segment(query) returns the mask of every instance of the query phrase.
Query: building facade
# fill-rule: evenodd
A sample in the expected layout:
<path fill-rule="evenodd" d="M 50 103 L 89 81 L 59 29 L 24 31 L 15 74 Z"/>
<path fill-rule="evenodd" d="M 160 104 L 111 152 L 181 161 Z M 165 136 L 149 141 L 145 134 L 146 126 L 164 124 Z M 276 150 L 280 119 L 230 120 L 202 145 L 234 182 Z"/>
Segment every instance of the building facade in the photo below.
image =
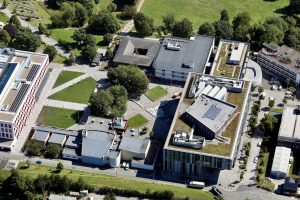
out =
<path fill-rule="evenodd" d="M 48 55 L 32 52 L 20 51 L 6 48 L 0 50 L 1 80 L 0 87 L 0 103 L 1 107 L 0 116 L 0 148 L 11 149 L 14 145 L 34 106 L 37 98 L 37 91 L 43 80 L 48 68 L 49 60 Z"/>

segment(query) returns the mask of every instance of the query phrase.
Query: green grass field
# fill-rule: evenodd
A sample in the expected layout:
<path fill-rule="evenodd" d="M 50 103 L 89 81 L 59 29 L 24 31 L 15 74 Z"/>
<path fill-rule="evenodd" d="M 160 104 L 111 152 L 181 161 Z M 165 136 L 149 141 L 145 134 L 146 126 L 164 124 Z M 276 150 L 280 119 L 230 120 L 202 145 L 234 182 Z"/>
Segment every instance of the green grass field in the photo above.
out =
<path fill-rule="evenodd" d="M 64 64 L 66 59 L 67 58 L 59 54 L 58 53 L 52 61 L 54 63 Z"/>
<path fill-rule="evenodd" d="M 157 25 L 162 25 L 162 17 L 168 13 L 172 13 L 179 19 L 186 17 L 192 21 L 194 25 L 195 31 L 203 22 L 212 22 L 219 19 L 219 14 L 222 9 L 226 9 L 230 15 L 231 21 L 238 12 L 245 11 L 249 12 L 254 22 L 258 22 L 264 20 L 265 18 L 280 15 L 274 11 L 278 9 L 283 8 L 289 4 L 289 0 L 268 1 L 260 0 L 194 0 L 145 0 L 145 1 L 142 7 L 142 12 L 151 17 L 152 17 Z"/>
<path fill-rule="evenodd" d="M 44 106 L 37 120 L 37 123 L 42 124 L 48 126 L 52 126 L 60 128 L 67 128 L 79 122 L 80 119 L 83 113 L 83 111 L 79 111 L 67 109 L 52 107 Z"/>
<path fill-rule="evenodd" d="M 97 84 L 97 83 L 93 78 L 89 77 L 75 84 L 56 93 L 48 97 L 50 99 L 65 101 L 78 103 L 87 104 L 89 100 L 91 94 L 94 90 Z"/>
<path fill-rule="evenodd" d="M 5 23 L 9 21 L 9 19 L 6 14 L 5 14 L 1 12 L 0 13 L 0 22 L 4 22 Z"/>
<path fill-rule="evenodd" d="M 136 128 L 140 127 L 148 122 L 148 119 L 143 116 L 144 115 L 138 114 L 134 116 L 129 119 L 128 120 L 128 126 L 131 128 Z"/>
<path fill-rule="evenodd" d="M 153 88 L 148 90 L 145 94 L 150 100 L 155 101 L 161 98 L 167 94 L 168 93 L 167 90 L 159 86 L 157 86 Z"/>
<path fill-rule="evenodd" d="M 87 183 L 99 188 L 104 186 L 108 187 L 112 187 L 122 189 L 127 189 L 138 190 L 141 192 L 145 192 L 149 189 L 151 191 L 158 191 L 169 190 L 174 192 L 175 196 L 183 198 L 187 196 L 191 199 L 196 200 L 214 200 L 213 196 L 209 193 L 198 189 L 190 189 L 185 187 L 181 187 L 173 185 L 169 185 L 158 183 L 153 184 L 152 182 L 130 178 L 126 178 L 111 176 L 102 174 L 95 172 L 97 173 L 84 172 L 75 170 L 63 169 L 59 175 L 65 175 L 74 180 L 76 180 L 80 177 L 87 182 Z M 51 167 L 47 166 L 33 164 L 29 167 L 31 168 L 27 168 L 21 167 L 27 165 L 24 163 L 20 163 L 18 167 L 19 172 L 30 177 L 35 177 L 40 174 L 45 174 L 49 175 L 56 171 L 55 167 Z M 5 171 L 0 171 L 4 173 L 3 176 L 6 177 L 9 172 Z"/>
<path fill-rule="evenodd" d="M 59 75 L 53 87 L 54 88 L 67 82 L 71 80 L 76 78 L 77 77 L 82 75 L 84 73 L 72 71 L 67 71 L 63 70 Z"/>

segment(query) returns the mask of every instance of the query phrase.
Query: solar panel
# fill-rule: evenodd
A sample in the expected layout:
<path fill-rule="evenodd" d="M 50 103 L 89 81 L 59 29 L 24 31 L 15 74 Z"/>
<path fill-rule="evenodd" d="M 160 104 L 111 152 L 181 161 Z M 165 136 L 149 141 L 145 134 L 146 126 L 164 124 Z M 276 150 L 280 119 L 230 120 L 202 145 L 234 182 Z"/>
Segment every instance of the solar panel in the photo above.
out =
<path fill-rule="evenodd" d="M 24 97 L 30 86 L 29 84 L 23 84 L 20 89 L 13 102 L 11 106 L 10 107 L 9 111 L 12 112 L 16 112 L 18 109 Z"/>
<path fill-rule="evenodd" d="M 17 63 L 8 63 L 5 68 L 4 68 L 0 78 L 0 93 L 2 92 L 7 83 L 14 71 L 17 66 Z"/>
<path fill-rule="evenodd" d="M 37 64 L 33 64 L 31 67 L 31 69 L 28 74 L 26 78 L 26 80 L 30 81 L 34 81 L 33 80 L 37 73 L 41 65 Z"/>
<path fill-rule="evenodd" d="M 212 120 L 216 120 L 214 119 L 218 116 L 222 109 L 217 107 L 216 105 L 211 105 L 211 106 L 204 115 L 204 117 Z"/>

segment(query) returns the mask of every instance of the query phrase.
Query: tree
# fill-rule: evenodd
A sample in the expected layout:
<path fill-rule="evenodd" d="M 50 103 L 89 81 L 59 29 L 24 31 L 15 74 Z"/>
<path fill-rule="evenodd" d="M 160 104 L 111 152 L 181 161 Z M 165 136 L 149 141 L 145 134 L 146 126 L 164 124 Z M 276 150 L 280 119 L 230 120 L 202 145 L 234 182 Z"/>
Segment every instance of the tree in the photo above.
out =
<path fill-rule="evenodd" d="M 121 66 L 123 65 L 119 66 L 120 67 L 110 69 L 107 74 L 109 82 L 113 85 L 123 85 L 126 89 L 130 96 L 131 95 L 140 95 L 146 91 L 148 87 L 149 81 L 146 75 L 142 70 L 135 66 Z"/>
<path fill-rule="evenodd" d="M 229 22 L 229 15 L 226 9 L 222 9 L 224 10 L 221 10 L 220 15 L 220 20 L 227 21 Z"/>
<path fill-rule="evenodd" d="M 275 101 L 273 100 L 269 100 L 268 106 L 271 108 L 273 108 L 275 104 Z"/>
<path fill-rule="evenodd" d="M 239 26 L 234 30 L 233 35 L 234 40 L 242 41 L 246 42 L 250 40 L 250 36 L 249 33 L 250 27 L 244 25 L 240 25 L 242 26 Z"/>
<path fill-rule="evenodd" d="M 268 43 L 272 43 L 281 44 L 283 42 L 284 36 L 284 31 L 277 27 L 276 25 L 272 24 L 267 24 L 263 27 L 263 31 L 260 37 L 260 41 L 263 41 Z"/>
<path fill-rule="evenodd" d="M 287 104 L 287 99 L 285 98 L 283 98 L 282 102 L 283 104 Z"/>
<path fill-rule="evenodd" d="M 53 46 L 47 45 L 49 46 L 46 46 L 45 50 L 44 48 L 44 53 L 47 54 L 48 54 L 50 63 L 56 56 L 57 55 L 57 51 L 55 47 Z"/>
<path fill-rule="evenodd" d="M 47 190 L 50 184 L 49 181 L 49 176 L 45 174 L 41 175 L 39 175 L 35 178 L 34 183 L 34 185 L 35 191 L 41 194 L 45 193 Z"/>
<path fill-rule="evenodd" d="M 27 28 L 21 28 L 17 33 L 16 37 L 14 41 L 15 48 L 22 50 L 30 51 L 34 52 L 41 44 L 41 40 L 40 37 L 31 32 L 31 30 Z"/>
<path fill-rule="evenodd" d="M 101 13 L 92 16 L 89 20 L 88 25 L 89 23 L 88 27 L 90 31 L 99 34 L 114 33 L 118 30 L 120 29 L 120 24 L 118 20 L 117 20 L 115 16 L 108 12 L 99 12 Z"/>
<path fill-rule="evenodd" d="M 89 63 L 93 60 L 97 53 L 96 48 L 90 45 L 87 45 L 83 47 L 82 50 L 81 55 L 83 58 L 84 59 Z"/>
<path fill-rule="evenodd" d="M 125 5 L 122 12 L 121 11 L 120 18 L 123 19 L 133 19 L 137 12 L 136 13 L 136 9 L 135 6 Z"/>
<path fill-rule="evenodd" d="M 152 35 L 155 30 L 155 28 L 154 24 L 153 19 L 150 18 L 146 16 L 142 13 L 137 13 L 134 18 L 134 24 L 137 31 L 143 37 Z"/>
<path fill-rule="evenodd" d="M 95 6 L 95 1 L 93 0 L 78 0 L 78 2 L 84 6 L 87 10 L 88 13 L 93 13 L 94 8 L 96 5 Z"/>
<path fill-rule="evenodd" d="M 285 78 L 285 83 L 287 88 L 290 86 L 291 80 L 292 79 L 288 78 L 286 80 Z"/>
<path fill-rule="evenodd" d="M 41 155 L 41 151 L 43 148 L 43 143 L 39 141 L 33 140 L 29 140 L 26 145 L 26 147 L 27 155 L 32 156 L 39 156 Z"/>
<path fill-rule="evenodd" d="M 110 12 L 113 12 L 117 10 L 117 5 L 115 3 L 111 3 L 107 6 L 107 10 Z"/>
<path fill-rule="evenodd" d="M 184 18 L 180 21 L 176 22 L 172 31 L 172 35 L 178 37 L 188 38 L 192 36 L 193 29 L 192 22 L 186 18 Z"/>
<path fill-rule="evenodd" d="M 103 37 L 103 42 L 107 45 L 113 41 L 113 35 L 109 33 L 106 33 Z"/>
<path fill-rule="evenodd" d="M 48 29 L 41 23 L 39 23 L 38 29 L 40 34 L 42 34 L 49 35 L 50 33 Z"/>
<path fill-rule="evenodd" d="M 11 38 L 15 38 L 17 34 L 17 30 L 15 26 L 10 24 L 6 24 L 3 29 L 7 31 L 11 37 Z"/>
<path fill-rule="evenodd" d="M 75 19 L 74 17 L 72 25 L 76 27 L 80 27 L 84 26 L 88 19 L 88 12 L 86 8 L 81 4 L 77 2 L 77 3 L 74 4 L 75 10 Z"/>
<path fill-rule="evenodd" d="M 109 193 L 105 195 L 103 199 L 104 200 L 116 200 L 115 194 L 113 193 Z"/>
<path fill-rule="evenodd" d="M 99 116 L 107 116 L 111 114 L 111 110 L 112 110 L 111 106 L 114 100 L 113 96 L 108 92 L 106 91 L 101 90 L 101 91 L 92 94 L 90 100 L 89 99 L 90 107 L 92 115 Z"/>
<path fill-rule="evenodd" d="M 87 34 L 85 38 L 84 37 L 83 45 L 88 46 L 88 45 L 94 47 L 96 46 L 96 40 L 94 36 L 90 34 Z"/>
<path fill-rule="evenodd" d="M 251 18 L 248 12 L 242 12 L 238 13 L 236 17 L 234 19 L 232 23 L 233 24 L 233 28 L 234 30 L 241 26 L 247 26 L 248 29 L 250 29 Z"/>
<path fill-rule="evenodd" d="M 258 86 L 258 90 L 259 94 L 263 93 L 264 91 L 264 90 L 263 86 Z"/>
<path fill-rule="evenodd" d="M 57 164 L 56 170 L 60 173 L 64 168 L 63 164 L 60 162 Z"/>
<path fill-rule="evenodd" d="M 266 133 L 268 133 L 272 132 L 277 122 L 277 118 L 270 114 L 265 114 L 264 118 L 261 119 L 259 127 L 260 127 L 260 129 Z"/>
<path fill-rule="evenodd" d="M 11 37 L 7 31 L 3 29 L 4 30 L 0 30 L 0 44 L 3 46 L 7 46 L 10 41 L 11 41 Z"/>
<path fill-rule="evenodd" d="M 20 22 L 16 14 L 14 14 L 10 17 L 9 24 L 13 25 L 18 29 L 22 27 Z"/>
<path fill-rule="evenodd" d="M 111 115 L 115 117 L 121 116 L 125 113 L 127 109 L 127 105 L 128 95 L 127 91 L 125 87 L 120 85 L 116 85 L 111 87 L 106 91 L 110 93 L 113 98 L 113 101 L 111 105 Z"/>
<path fill-rule="evenodd" d="M 215 27 L 210 23 L 206 23 L 208 22 L 204 23 L 199 27 L 198 34 L 202 35 L 213 36 L 215 35 Z"/>
<path fill-rule="evenodd" d="M 294 48 L 298 50 L 300 50 L 300 28 L 296 27 L 292 27 L 285 33 L 284 42 L 285 44 L 290 47 Z"/>
<path fill-rule="evenodd" d="M 3 0 L 2 3 L 3 8 L 6 8 L 8 6 L 9 2 L 8 0 Z"/>
<path fill-rule="evenodd" d="M 215 33 L 216 37 L 220 39 L 220 38 L 223 39 L 231 39 L 233 35 L 233 30 L 229 22 L 227 21 L 222 20 L 215 22 Z"/>
<path fill-rule="evenodd" d="M 30 168 L 31 164 L 31 160 L 29 159 L 26 160 L 27 168 Z"/>
<path fill-rule="evenodd" d="M 60 154 L 61 150 L 60 146 L 57 144 L 49 144 L 46 146 L 45 153 L 45 157 L 48 158 L 58 158 Z"/>
<path fill-rule="evenodd" d="M 86 189 L 87 189 L 88 185 L 87 184 L 82 178 L 83 177 L 79 177 L 77 181 L 75 182 L 73 186 L 75 191 L 80 191 Z"/>
<path fill-rule="evenodd" d="M 68 59 L 66 60 L 66 64 L 71 65 L 75 63 L 75 57 L 73 52 L 71 52 Z"/>
<path fill-rule="evenodd" d="M 75 31 L 71 37 L 76 41 L 77 45 L 81 46 L 86 37 L 86 33 L 85 29 L 82 28 L 80 29 L 75 30 Z"/>
<path fill-rule="evenodd" d="M 168 32 L 172 32 L 172 31 L 174 28 L 176 22 L 176 18 L 174 14 L 168 13 L 167 15 L 163 16 L 163 25 L 166 31 L 167 30 Z"/>

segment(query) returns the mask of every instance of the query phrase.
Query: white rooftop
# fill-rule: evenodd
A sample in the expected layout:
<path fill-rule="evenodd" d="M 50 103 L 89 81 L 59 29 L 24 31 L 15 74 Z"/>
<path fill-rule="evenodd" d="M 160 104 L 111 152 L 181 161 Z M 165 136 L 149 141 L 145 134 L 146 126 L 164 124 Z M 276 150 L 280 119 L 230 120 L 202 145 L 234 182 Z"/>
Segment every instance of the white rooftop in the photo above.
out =
<path fill-rule="evenodd" d="M 279 137 L 296 139 L 300 139 L 300 112 L 298 111 L 297 110 L 297 106 L 293 106 L 290 105 L 286 106 L 285 106 L 282 117 L 279 133 Z"/>
<path fill-rule="evenodd" d="M 231 48 L 233 48 L 231 52 L 230 61 L 238 61 L 238 63 L 241 59 L 245 45 L 244 43 L 237 43 L 239 44 L 233 43 L 233 47 Z"/>
<path fill-rule="evenodd" d="M 291 149 L 289 148 L 278 146 L 276 148 L 274 157 L 271 171 L 274 172 L 282 172 L 287 174 L 288 172 L 289 164 L 289 160 L 291 152 Z"/>

